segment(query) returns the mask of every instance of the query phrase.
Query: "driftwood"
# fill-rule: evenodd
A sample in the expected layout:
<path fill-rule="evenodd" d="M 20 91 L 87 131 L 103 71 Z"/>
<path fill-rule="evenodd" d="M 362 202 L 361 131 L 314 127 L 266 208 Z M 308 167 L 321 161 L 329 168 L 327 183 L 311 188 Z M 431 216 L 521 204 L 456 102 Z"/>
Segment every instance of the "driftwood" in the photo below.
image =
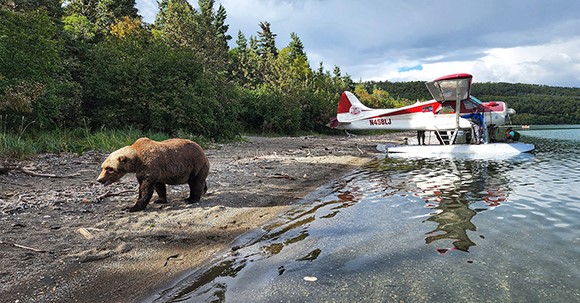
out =
<path fill-rule="evenodd" d="M 89 172 L 89 170 L 82 170 L 78 172 L 72 174 L 62 175 L 39 173 L 35 172 L 23 167 L 7 166 L 3 166 L 5 167 L 0 167 L 0 174 L 4 174 L 10 171 L 20 171 L 29 175 L 36 177 L 57 178 L 70 178 L 80 176 L 82 172 Z"/>
<path fill-rule="evenodd" d="M 295 178 L 285 173 L 276 173 L 267 177 L 271 178 L 275 178 L 284 179 L 295 180 Z"/>
<path fill-rule="evenodd" d="M 109 191 L 103 194 L 96 197 L 96 200 L 99 201 L 107 197 L 116 196 L 117 196 L 128 193 L 133 193 L 136 191 L 134 190 L 126 190 L 114 193 L 113 193 Z"/>
<path fill-rule="evenodd" d="M 41 173 L 37 173 L 33 171 L 29 170 L 25 168 L 19 168 L 19 170 L 27 174 L 37 177 L 57 178 L 68 178 L 80 176 L 82 171 L 80 171 L 76 173 L 64 175 L 47 174 Z"/>
<path fill-rule="evenodd" d="M 93 238 L 93 235 L 85 228 L 82 227 L 76 230 L 76 231 L 82 235 L 85 239 L 89 240 Z"/>
<path fill-rule="evenodd" d="M 18 244 L 14 243 L 6 242 L 0 240 L 0 244 L 3 245 L 7 245 L 32 251 L 42 253 L 46 253 L 46 251 L 44 250 L 34 248 Z"/>
<path fill-rule="evenodd" d="M 355 144 L 355 148 L 356 147 L 360 154 L 365 154 L 365 152 L 361 150 L 359 146 L 357 145 L 359 144 Z"/>
<path fill-rule="evenodd" d="M 164 267 L 166 267 L 168 264 L 170 260 L 175 259 L 177 261 L 183 260 L 183 259 L 180 254 L 174 254 L 176 255 L 172 255 L 166 258 L 166 260 L 163 266 Z"/>

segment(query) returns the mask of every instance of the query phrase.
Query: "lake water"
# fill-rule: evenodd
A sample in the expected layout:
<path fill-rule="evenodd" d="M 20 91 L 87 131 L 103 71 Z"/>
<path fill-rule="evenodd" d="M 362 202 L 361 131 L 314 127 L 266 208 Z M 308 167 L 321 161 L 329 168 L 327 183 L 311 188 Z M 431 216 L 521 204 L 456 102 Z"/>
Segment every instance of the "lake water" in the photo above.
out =
<path fill-rule="evenodd" d="M 523 141 L 537 144 L 534 153 L 501 160 L 435 159 L 409 159 L 391 158 L 377 159 L 306 198 L 301 206 L 274 223 L 239 240 L 232 252 L 208 267 L 192 273 L 174 286 L 156 295 L 152 300 L 158 302 L 580 302 L 580 152 L 580 129 L 562 130 L 532 130 L 522 132 Z"/>

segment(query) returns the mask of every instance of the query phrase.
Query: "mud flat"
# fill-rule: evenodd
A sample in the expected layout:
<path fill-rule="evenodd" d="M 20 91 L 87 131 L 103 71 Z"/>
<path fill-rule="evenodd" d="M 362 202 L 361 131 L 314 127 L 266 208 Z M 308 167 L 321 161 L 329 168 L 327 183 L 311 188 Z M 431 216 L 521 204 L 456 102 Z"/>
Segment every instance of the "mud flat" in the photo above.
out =
<path fill-rule="evenodd" d="M 206 151 L 211 167 L 208 183 L 209 191 L 198 204 L 190 205 L 183 203 L 189 192 L 187 185 L 168 187 L 169 204 L 160 205 L 152 204 L 144 211 L 135 213 L 123 211 L 137 198 L 137 183 L 133 175 L 128 175 L 118 183 L 105 188 L 96 182 L 101 162 L 106 158 L 106 154 L 91 152 L 80 155 L 65 154 L 59 155 L 45 154 L 24 160 L 0 159 L 0 296 L 3 302 L 133 302 L 189 269 L 202 265 L 218 253 L 227 249 L 235 238 L 272 220 L 293 207 L 297 201 L 320 186 L 376 157 L 376 144 L 392 142 L 401 143 L 403 137 L 413 135 L 399 133 L 370 136 L 358 136 L 246 137 L 240 142 L 210 146 Z"/>

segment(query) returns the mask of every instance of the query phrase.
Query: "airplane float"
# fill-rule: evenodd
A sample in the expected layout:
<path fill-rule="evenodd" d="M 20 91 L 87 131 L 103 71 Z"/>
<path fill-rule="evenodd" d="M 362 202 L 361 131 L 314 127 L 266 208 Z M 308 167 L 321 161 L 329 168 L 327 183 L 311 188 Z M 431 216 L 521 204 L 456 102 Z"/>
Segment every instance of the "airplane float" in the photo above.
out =
<path fill-rule="evenodd" d="M 496 128 L 505 125 L 507 117 L 516 113 L 513 109 L 507 107 L 506 103 L 497 101 L 489 102 L 483 102 L 470 95 L 470 91 L 473 75 L 463 73 L 445 76 L 426 83 L 427 88 L 434 99 L 399 108 L 389 109 L 375 109 L 369 108 L 362 104 L 355 95 L 347 91 L 343 92 L 338 105 L 337 116 L 328 125 L 333 128 L 348 130 L 393 130 L 404 131 L 413 130 L 429 132 L 433 132 L 438 139 L 438 145 L 421 145 L 377 146 L 379 150 L 391 153 L 403 153 L 423 156 L 441 154 L 506 155 L 512 155 L 532 151 L 536 146 L 520 142 L 508 143 L 498 143 L 493 140 Z M 468 119 L 461 117 L 475 112 L 481 113 L 483 117 L 483 144 L 470 144 L 476 136 L 472 135 L 472 122 Z"/>

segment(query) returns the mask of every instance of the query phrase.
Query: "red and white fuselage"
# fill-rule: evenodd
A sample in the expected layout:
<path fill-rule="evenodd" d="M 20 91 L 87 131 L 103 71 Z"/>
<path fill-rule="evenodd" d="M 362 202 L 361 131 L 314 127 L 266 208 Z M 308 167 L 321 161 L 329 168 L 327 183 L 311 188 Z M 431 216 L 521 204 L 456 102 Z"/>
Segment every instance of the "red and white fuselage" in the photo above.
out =
<path fill-rule="evenodd" d="M 419 102 L 405 107 L 390 109 L 371 109 L 362 104 L 355 95 L 350 92 L 346 91 L 341 95 L 338 107 L 336 119 L 331 122 L 330 126 L 338 129 L 355 130 L 415 130 L 438 131 L 462 129 L 469 129 L 471 125 L 468 119 L 460 118 L 461 115 L 470 114 L 474 108 L 484 115 L 485 124 L 498 126 L 505 125 L 507 116 L 516 112 L 512 109 L 508 109 L 504 102 L 482 102 L 469 94 L 472 76 L 468 74 L 457 74 L 439 78 L 426 84 L 435 99 L 423 102 Z M 464 81 L 464 89 L 449 90 L 449 96 L 443 96 L 447 93 L 445 85 L 460 83 Z M 459 110 L 459 115 L 455 114 L 458 108 L 456 99 L 460 99 Z M 431 90 L 436 84 L 436 93 Z M 460 94 L 454 95 L 459 90 Z"/>

